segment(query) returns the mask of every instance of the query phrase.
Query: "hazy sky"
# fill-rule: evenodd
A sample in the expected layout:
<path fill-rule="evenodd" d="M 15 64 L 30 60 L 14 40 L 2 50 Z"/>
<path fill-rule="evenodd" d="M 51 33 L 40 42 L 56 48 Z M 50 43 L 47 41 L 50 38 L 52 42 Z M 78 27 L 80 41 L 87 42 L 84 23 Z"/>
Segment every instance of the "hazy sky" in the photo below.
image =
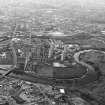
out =
<path fill-rule="evenodd" d="M 73 3 L 73 4 L 77 3 L 81 5 L 81 6 L 90 5 L 95 5 L 99 6 L 97 5 L 101 6 L 105 6 L 105 0 L 0 0 L 0 5 L 8 4 L 9 3 L 18 2 L 25 3 L 30 2 L 43 3 L 57 4 L 59 5 L 64 4 L 69 4 Z"/>

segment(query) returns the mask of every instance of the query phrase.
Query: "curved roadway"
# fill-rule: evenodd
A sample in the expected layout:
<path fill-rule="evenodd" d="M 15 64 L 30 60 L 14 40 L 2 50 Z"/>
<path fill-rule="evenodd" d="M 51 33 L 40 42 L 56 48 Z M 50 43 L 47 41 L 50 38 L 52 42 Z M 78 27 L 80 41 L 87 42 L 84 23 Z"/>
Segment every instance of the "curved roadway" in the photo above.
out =
<path fill-rule="evenodd" d="M 98 79 L 98 74 L 93 66 L 88 64 L 84 62 L 79 59 L 80 55 L 81 54 L 87 52 L 93 51 L 97 51 L 105 54 L 105 52 L 97 50 L 89 49 L 91 50 L 86 50 L 80 51 L 74 54 L 74 59 L 77 63 L 82 65 L 83 66 L 87 68 L 87 73 L 84 75 L 79 79 L 75 79 L 76 84 L 86 84 L 94 81 Z"/>

